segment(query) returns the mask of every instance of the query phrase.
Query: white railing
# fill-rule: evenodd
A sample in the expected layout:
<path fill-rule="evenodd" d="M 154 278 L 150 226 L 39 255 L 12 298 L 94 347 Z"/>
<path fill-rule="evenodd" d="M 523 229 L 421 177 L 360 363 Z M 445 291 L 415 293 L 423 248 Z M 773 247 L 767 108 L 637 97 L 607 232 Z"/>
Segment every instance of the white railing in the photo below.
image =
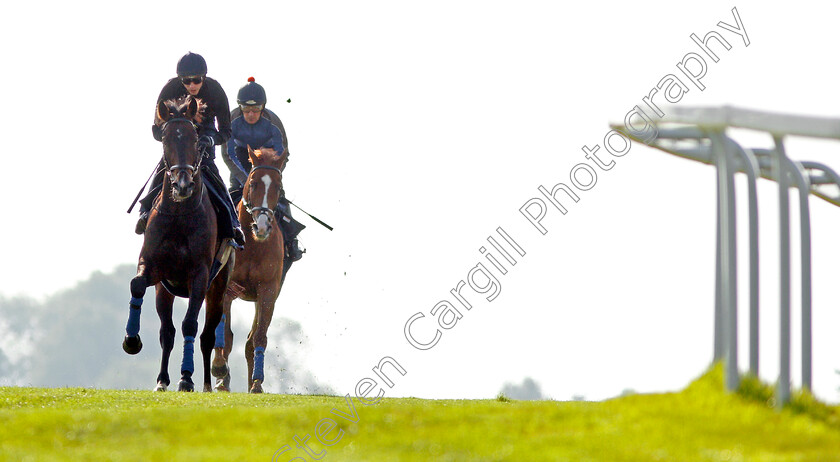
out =
<path fill-rule="evenodd" d="M 790 400 L 791 296 L 789 187 L 796 187 L 799 192 L 800 227 L 802 339 L 802 386 L 811 390 L 811 257 L 809 196 L 813 194 L 840 207 L 840 175 L 821 163 L 791 161 L 785 152 L 784 139 L 788 135 L 840 140 L 840 119 L 772 113 L 725 106 L 720 107 L 676 107 L 654 124 L 646 123 L 643 130 L 637 130 L 628 117 L 623 123 L 612 123 L 611 127 L 632 139 L 671 154 L 715 166 L 717 170 L 717 235 L 715 326 L 714 360 L 724 360 L 727 389 L 734 390 L 739 384 L 737 348 L 737 283 L 736 232 L 734 174 L 741 171 L 748 176 L 750 307 L 750 372 L 758 377 L 759 310 L 758 297 L 759 274 L 758 257 L 758 214 L 756 181 L 759 176 L 778 182 L 780 229 L 780 373 L 777 391 L 777 402 L 780 407 Z M 729 127 L 749 129 L 769 133 L 775 142 L 772 149 L 745 149 L 726 135 Z"/>

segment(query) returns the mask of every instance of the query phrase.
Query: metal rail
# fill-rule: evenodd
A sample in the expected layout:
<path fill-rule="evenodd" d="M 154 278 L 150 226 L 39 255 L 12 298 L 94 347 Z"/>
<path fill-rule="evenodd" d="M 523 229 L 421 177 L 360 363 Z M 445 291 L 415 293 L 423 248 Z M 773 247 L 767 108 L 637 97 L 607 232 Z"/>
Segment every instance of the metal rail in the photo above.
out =
<path fill-rule="evenodd" d="M 676 107 L 656 125 L 657 135 L 652 140 L 620 123 L 610 124 L 612 128 L 633 140 L 674 155 L 717 167 L 717 193 L 716 270 L 714 360 L 724 360 L 727 390 L 737 389 L 739 381 L 737 347 L 737 271 L 735 193 L 734 174 L 741 172 L 747 175 L 749 231 L 750 351 L 749 372 L 757 376 L 759 360 L 759 274 L 757 178 L 764 178 L 778 183 L 780 230 L 780 374 L 777 392 L 777 403 L 780 407 L 790 400 L 790 328 L 791 324 L 790 265 L 790 236 L 789 187 L 796 187 L 799 193 L 800 226 L 802 342 L 802 385 L 809 390 L 812 386 L 811 278 L 811 239 L 809 199 L 811 194 L 840 207 L 840 175 L 824 164 L 806 161 L 796 162 L 789 159 L 784 146 L 784 137 L 790 135 L 840 140 L 840 119 L 790 115 L 756 111 L 725 106 L 713 108 Z M 771 134 L 774 141 L 773 149 L 759 148 L 745 149 L 725 134 L 728 127 L 753 129 Z"/>

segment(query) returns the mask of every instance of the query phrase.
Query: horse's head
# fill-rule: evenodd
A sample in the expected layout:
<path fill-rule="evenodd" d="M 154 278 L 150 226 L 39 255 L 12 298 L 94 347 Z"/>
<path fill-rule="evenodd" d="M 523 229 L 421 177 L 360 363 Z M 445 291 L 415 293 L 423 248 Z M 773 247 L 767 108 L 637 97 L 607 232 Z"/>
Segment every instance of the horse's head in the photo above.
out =
<path fill-rule="evenodd" d="M 158 105 L 156 117 L 156 123 L 161 129 L 165 164 L 172 189 L 171 198 L 178 203 L 191 197 L 195 188 L 195 178 L 198 174 L 201 157 L 197 145 L 198 138 L 195 123 L 203 106 L 200 100 L 188 96 L 171 100 L 161 100 Z"/>
<path fill-rule="evenodd" d="M 248 147 L 249 158 L 252 164 L 252 168 L 243 191 L 243 199 L 246 209 L 251 215 L 253 220 L 252 231 L 256 241 L 263 241 L 269 237 L 274 219 L 274 212 L 283 189 L 282 184 L 282 171 L 288 155 L 287 149 L 279 154 L 270 154 L 264 151 L 254 150 Z"/>

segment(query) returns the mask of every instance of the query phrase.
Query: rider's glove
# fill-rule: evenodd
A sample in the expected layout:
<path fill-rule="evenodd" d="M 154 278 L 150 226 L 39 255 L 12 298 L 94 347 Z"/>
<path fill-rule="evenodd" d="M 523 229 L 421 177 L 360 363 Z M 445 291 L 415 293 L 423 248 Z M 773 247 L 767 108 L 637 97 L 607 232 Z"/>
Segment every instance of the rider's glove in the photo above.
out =
<path fill-rule="evenodd" d="M 211 148 L 215 145 L 215 141 L 213 137 L 205 134 L 205 135 L 200 136 L 197 143 L 199 147 L 206 149 Z"/>

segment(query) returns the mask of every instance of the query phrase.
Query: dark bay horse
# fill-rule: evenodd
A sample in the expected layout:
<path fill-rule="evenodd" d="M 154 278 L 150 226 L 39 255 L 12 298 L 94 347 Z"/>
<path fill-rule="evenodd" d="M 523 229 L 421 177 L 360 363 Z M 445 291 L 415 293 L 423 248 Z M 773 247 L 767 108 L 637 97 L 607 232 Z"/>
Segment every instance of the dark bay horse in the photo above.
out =
<path fill-rule="evenodd" d="M 230 375 L 227 363 L 233 342 L 233 334 L 229 323 L 232 300 L 236 298 L 256 302 L 255 318 L 247 338 L 245 352 L 248 368 L 248 385 L 250 393 L 262 393 L 262 384 L 264 380 L 264 357 L 267 344 L 267 331 L 271 322 L 276 300 L 280 292 L 284 278 L 286 266 L 284 262 L 285 251 L 283 236 L 274 214 L 282 189 L 282 171 L 289 152 L 274 154 L 252 150 L 249 146 L 248 151 L 252 167 L 243 189 L 242 200 L 238 206 L 239 218 L 243 228 L 250 227 L 251 233 L 246 232 L 246 244 L 244 250 L 236 250 L 236 263 L 229 287 L 224 298 L 224 313 L 228 322 L 220 324 L 216 334 L 217 340 L 213 362 L 213 375 L 217 377 L 217 390 L 229 391 Z"/>
<path fill-rule="evenodd" d="M 200 115 L 201 102 L 190 96 L 176 100 L 160 101 L 157 110 L 157 123 L 161 127 L 164 163 L 169 181 L 167 189 L 166 181 L 150 212 L 139 259 L 137 273 L 130 283 L 131 297 L 129 316 L 123 348 L 128 354 L 137 354 L 143 346 L 139 336 L 140 307 L 147 287 L 154 285 L 156 294 L 156 309 L 161 322 L 160 339 L 162 350 L 161 367 L 155 390 L 165 391 L 170 382 L 168 370 L 169 358 L 173 348 L 176 330 L 172 320 L 172 307 L 175 295 L 188 298 L 188 308 L 182 324 L 184 343 L 179 391 L 193 391 L 194 345 L 198 327 L 198 318 L 202 303 L 206 300 L 205 326 L 200 338 L 204 364 L 204 391 L 212 391 L 210 375 L 210 356 L 214 343 L 214 331 L 222 316 L 222 302 L 233 264 L 229 242 L 218 237 L 217 217 L 206 186 L 202 180 L 201 157 L 196 144 L 198 138 L 194 122 Z M 221 268 L 215 279 L 211 275 L 221 263 Z"/>

